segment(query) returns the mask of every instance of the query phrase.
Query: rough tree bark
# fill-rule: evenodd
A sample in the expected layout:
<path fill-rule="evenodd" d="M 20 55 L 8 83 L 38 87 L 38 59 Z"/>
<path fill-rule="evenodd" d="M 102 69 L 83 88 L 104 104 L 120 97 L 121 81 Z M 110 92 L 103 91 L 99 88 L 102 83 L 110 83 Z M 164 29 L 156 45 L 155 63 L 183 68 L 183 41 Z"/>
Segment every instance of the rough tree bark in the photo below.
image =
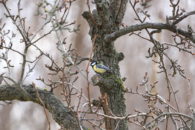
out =
<path fill-rule="evenodd" d="M 36 89 L 30 85 L 26 86 L 24 86 L 24 91 L 25 89 L 27 93 L 28 91 L 28 95 L 19 89 L 19 87 L 12 85 L 14 86 L 9 86 L 5 85 L 0 87 L 0 92 L 1 96 L 0 97 L 0 101 L 11 100 L 30 101 L 40 104 L 40 105 L 45 107 L 52 115 L 53 119 L 62 127 L 66 130 L 80 130 L 79 122 L 78 122 L 77 118 L 76 113 L 72 112 L 69 108 L 65 107 L 61 101 L 57 98 L 50 92 L 45 91 Z"/>
<path fill-rule="evenodd" d="M 93 56 L 93 60 L 100 61 L 111 68 L 113 72 L 113 74 L 102 77 L 103 76 L 95 75 L 92 79 L 94 85 L 99 85 L 102 96 L 102 104 L 105 115 L 125 116 L 126 112 L 126 108 L 122 81 L 120 76 L 119 67 L 119 62 L 124 58 L 123 53 L 119 53 L 115 51 L 114 44 L 114 40 L 106 41 L 104 40 L 105 36 L 119 30 L 119 27 L 123 18 L 126 7 L 127 0 L 110 0 L 109 2 L 106 0 L 95 0 L 96 8 L 96 9 L 91 12 L 85 12 L 84 11 L 83 16 L 88 22 L 90 27 L 90 31 L 89 33 L 94 41 L 93 50 L 94 55 Z M 112 119 L 105 118 L 105 126 L 107 130 L 126 130 L 128 129 L 126 120 L 120 120 L 120 121 Z"/>

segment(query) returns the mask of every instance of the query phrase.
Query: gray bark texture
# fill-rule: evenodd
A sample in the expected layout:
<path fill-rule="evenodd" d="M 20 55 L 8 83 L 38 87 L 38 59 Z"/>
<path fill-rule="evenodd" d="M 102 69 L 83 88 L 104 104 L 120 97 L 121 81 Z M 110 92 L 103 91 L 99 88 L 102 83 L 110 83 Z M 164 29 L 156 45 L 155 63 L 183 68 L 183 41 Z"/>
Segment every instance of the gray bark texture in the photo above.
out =
<path fill-rule="evenodd" d="M 105 36 L 119 30 L 119 27 L 123 18 L 126 8 L 127 0 L 110 0 L 109 2 L 106 0 L 95 0 L 96 8 L 96 9 L 91 12 L 87 11 L 83 13 L 83 17 L 88 21 L 90 28 L 90 29 L 89 33 L 93 42 L 94 42 L 93 47 L 93 60 L 103 62 L 103 63 L 111 68 L 113 72 L 109 75 L 103 76 L 97 76 L 97 75 L 92 78 L 94 85 L 98 85 L 100 88 L 101 93 L 103 102 L 103 106 L 104 114 L 109 115 L 121 116 L 125 116 L 126 114 L 126 107 L 125 103 L 123 87 L 123 83 L 120 76 L 119 63 L 123 58 L 123 53 L 119 53 L 115 51 L 114 44 L 114 40 L 105 41 Z M 105 118 L 105 126 L 107 130 L 126 130 L 128 129 L 126 120 L 118 120 Z"/>
<path fill-rule="evenodd" d="M 0 101 L 11 100 L 30 101 L 40 104 L 40 105 L 45 107 L 52 115 L 53 119 L 61 126 L 66 130 L 80 130 L 80 129 L 76 114 L 73 112 L 68 108 L 63 105 L 63 103 L 50 92 L 36 89 L 30 85 L 28 86 L 24 86 L 24 90 L 27 92 L 21 91 L 21 87 L 20 89 L 17 85 L 15 86 L 0 86 Z"/>

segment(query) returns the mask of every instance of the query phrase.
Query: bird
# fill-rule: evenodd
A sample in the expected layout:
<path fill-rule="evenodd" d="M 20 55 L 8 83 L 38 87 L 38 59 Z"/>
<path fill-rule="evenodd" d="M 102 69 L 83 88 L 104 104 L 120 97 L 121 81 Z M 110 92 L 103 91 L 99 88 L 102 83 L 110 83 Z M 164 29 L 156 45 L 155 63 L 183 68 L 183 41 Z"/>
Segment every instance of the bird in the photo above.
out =
<path fill-rule="evenodd" d="M 92 61 L 91 64 L 92 69 L 97 73 L 99 74 L 103 74 L 109 72 L 111 72 L 111 69 L 109 67 L 102 64 L 98 64 L 97 61 Z"/>

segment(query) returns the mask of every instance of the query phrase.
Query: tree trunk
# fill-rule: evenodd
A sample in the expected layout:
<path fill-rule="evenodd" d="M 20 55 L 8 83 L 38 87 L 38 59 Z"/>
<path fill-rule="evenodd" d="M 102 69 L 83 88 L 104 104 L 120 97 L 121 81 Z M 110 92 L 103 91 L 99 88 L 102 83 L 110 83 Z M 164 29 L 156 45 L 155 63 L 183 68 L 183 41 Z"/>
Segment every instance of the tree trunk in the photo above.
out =
<path fill-rule="evenodd" d="M 90 30 L 89 34 L 91 35 L 91 39 L 94 39 L 93 51 L 94 55 L 93 56 L 93 60 L 102 62 L 106 65 L 110 67 L 112 71 L 112 74 L 111 74 L 104 76 L 95 75 L 92 79 L 94 85 L 98 85 L 100 88 L 101 93 L 102 97 L 102 104 L 104 112 L 106 115 L 115 116 L 125 116 L 126 112 L 126 108 L 124 96 L 124 90 L 123 83 L 120 76 L 119 65 L 119 63 L 124 57 L 122 53 L 117 53 L 115 50 L 114 45 L 114 41 L 105 41 L 105 36 L 118 30 L 125 12 L 126 4 L 127 0 L 113 0 L 108 3 L 107 1 L 101 0 L 95 0 L 96 6 L 96 10 L 93 10 L 93 12 L 85 12 L 83 13 L 83 17 L 87 20 L 90 26 Z M 107 130 L 115 130 L 113 129 L 122 130 L 126 130 L 128 129 L 126 120 L 117 120 L 105 118 L 105 126 Z"/>

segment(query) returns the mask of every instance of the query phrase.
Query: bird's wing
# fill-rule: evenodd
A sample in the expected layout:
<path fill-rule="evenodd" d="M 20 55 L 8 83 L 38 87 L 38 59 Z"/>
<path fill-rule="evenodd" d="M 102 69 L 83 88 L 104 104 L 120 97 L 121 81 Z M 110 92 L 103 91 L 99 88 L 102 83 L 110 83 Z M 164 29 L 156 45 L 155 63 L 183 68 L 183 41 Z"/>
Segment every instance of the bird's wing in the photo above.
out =
<path fill-rule="evenodd" d="M 97 64 L 97 66 L 96 64 L 97 68 L 101 68 L 106 70 L 109 71 L 110 71 L 110 68 L 106 66 L 101 64 Z"/>

